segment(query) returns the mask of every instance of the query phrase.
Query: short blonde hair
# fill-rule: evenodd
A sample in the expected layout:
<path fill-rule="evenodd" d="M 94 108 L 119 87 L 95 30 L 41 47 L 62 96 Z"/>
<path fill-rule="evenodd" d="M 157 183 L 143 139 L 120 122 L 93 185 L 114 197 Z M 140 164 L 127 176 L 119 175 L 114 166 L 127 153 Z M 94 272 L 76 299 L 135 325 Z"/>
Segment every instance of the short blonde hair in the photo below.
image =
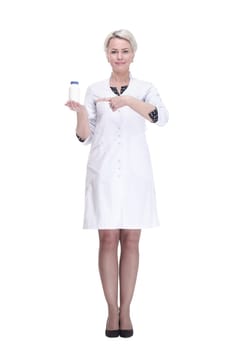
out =
<path fill-rule="evenodd" d="M 137 43 L 132 33 L 128 30 L 124 29 L 120 29 L 112 32 L 106 37 L 104 44 L 104 49 L 107 54 L 107 48 L 108 50 L 109 43 L 112 38 L 117 38 L 127 40 L 130 44 L 133 51 L 135 53 L 137 49 Z"/>

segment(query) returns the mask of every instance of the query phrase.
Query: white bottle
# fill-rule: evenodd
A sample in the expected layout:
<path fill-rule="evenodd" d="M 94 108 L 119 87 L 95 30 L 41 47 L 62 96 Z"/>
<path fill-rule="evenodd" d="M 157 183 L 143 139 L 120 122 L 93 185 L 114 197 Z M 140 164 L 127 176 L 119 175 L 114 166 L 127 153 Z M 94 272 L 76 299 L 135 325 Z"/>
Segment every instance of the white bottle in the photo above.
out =
<path fill-rule="evenodd" d="M 80 91 L 79 82 L 77 81 L 71 81 L 69 89 L 69 100 L 77 102 L 80 102 Z"/>

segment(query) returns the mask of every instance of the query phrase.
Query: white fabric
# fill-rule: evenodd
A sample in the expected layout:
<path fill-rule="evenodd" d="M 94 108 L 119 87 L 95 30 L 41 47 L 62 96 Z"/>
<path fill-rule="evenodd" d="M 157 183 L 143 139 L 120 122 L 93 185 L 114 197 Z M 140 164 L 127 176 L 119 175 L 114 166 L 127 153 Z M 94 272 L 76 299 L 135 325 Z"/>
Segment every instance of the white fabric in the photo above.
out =
<path fill-rule="evenodd" d="M 159 224 L 156 206 L 156 200 L 151 162 L 145 133 L 146 119 L 128 107 L 123 107 L 114 112 L 111 109 L 108 102 L 95 102 L 98 98 L 116 96 L 110 88 L 108 79 L 91 85 L 86 91 L 85 104 L 88 111 L 91 134 L 84 144 L 91 144 L 87 165 L 85 199 L 84 229 L 90 229 L 151 228 Z M 155 87 L 150 83 L 131 78 L 128 88 L 124 91 L 123 95 L 129 95 L 154 105 L 158 110 L 158 120 L 157 125 L 162 126 L 168 121 L 168 113 Z"/>

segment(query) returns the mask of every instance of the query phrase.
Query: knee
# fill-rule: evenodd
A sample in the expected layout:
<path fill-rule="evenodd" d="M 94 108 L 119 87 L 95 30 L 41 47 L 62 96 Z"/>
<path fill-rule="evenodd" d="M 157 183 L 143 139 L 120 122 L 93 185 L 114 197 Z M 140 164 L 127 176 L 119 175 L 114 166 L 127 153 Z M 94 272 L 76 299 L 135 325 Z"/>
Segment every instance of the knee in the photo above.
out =
<path fill-rule="evenodd" d="M 102 233 L 99 235 L 100 245 L 100 249 L 109 250 L 113 250 L 117 249 L 119 241 L 119 234 L 118 236 L 117 232 L 108 232 L 110 231 Z"/>
<path fill-rule="evenodd" d="M 131 234 L 126 233 L 122 235 L 121 240 L 121 247 L 122 251 L 133 252 L 137 252 L 139 247 L 139 235 L 136 233 L 129 233 Z"/>

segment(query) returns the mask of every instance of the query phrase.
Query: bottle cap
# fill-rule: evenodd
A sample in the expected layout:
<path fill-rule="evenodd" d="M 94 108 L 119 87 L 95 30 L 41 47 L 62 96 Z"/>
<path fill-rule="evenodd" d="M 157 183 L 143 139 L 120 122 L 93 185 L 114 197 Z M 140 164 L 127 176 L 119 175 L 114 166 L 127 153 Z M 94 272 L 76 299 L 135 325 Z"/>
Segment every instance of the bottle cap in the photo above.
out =
<path fill-rule="evenodd" d="M 77 81 L 71 81 L 70 84 L 79 84 L 79 82 Z"/>

